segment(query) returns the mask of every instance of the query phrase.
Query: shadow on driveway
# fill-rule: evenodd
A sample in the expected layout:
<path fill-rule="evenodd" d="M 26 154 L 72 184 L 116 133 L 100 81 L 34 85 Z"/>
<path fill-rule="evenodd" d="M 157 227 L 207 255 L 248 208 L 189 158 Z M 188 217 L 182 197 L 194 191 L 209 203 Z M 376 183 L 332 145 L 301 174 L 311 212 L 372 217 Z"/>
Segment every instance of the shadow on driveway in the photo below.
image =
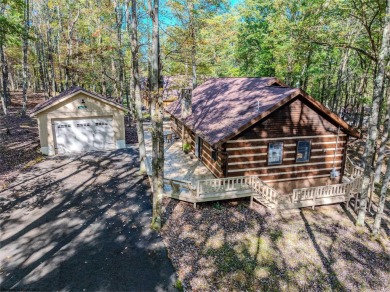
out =
<path fill-rule="evenodd" d="M 150 192 L 146 177 L 137 174 L 138 165 L 137 152 L 133 148 L 119 151 L 87 153 L 78 157 L 57 157 L 48 159 L 32 168 L 29 172 L 21 175 L 9 189 L 0 193 L 0 232 L 0 289 L 43 290 L 148 290 L 174 290 L 173 285 L 176 279 L 175 272 L 167 255 L 166 250 L 158 234 L 150 230 L 151 213 Z"/>

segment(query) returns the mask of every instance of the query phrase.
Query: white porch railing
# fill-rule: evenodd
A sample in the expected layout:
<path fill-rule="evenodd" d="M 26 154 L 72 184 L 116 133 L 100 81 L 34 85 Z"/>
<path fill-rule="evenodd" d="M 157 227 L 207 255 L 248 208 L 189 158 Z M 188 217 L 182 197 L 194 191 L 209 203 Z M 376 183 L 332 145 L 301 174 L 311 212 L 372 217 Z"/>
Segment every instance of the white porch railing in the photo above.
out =
<path fill-rule="evenodd" d="M 345 168 L 345 172 L 347 172 L 351 178 L 355 178 L 363 175 L 364 169 L 363 167 L 357 166 L 353 163 L 349 157 L 347 157 L 346 160 Z"/>
<path fill-rule="evenodd" d="M 314 187 L 306 188 L 294 189 L 292 195 L 290 195 L 290 203 L 294 203 L 298 204 L 307 201 L 312 201 L 313 207 L 315 206 L 315 201 L 319 199 L 336 197 L 340 196 L 344 196 L 345 200 L 349 200 L 350 197 L 360 192 L 362 184 L 362 178 L 364 169 L 353 164 L 353 163 L 347 156 L 347 160 L 345 170 L 350 176 L 352 180 L 346 183 L 330 185 Z"/>
<path fill-rule="evenodd" d="M 334 197 L 339 196 L 350 196 L 351 192 L 360 191 L 361 181 L 361 176 L 352 181 L 347 183 L 331 185 L 321 186 L 308 188 L 294 189 L 291 199 L 291 203 L 297 203 L 308 200 L 313 200 L 317 199 Z"/>
<path fill-rule="evenodd" d="M 202 180 L 197 181 L 196 192 L 196 196 L 200 198 L 214 197 L 219 195 L 223 196 L 224 193 L 233 192 L 237 192 L 249 190 L 253 192 L 251 196 L 259 196 L 268 203 L 274 204 L 275 208 L 281 195 L 281 194 L 261 180 L 256 176 L 241 176 L 239 177 L 233 177 L 216 179 Z"/>
<path fill-rule="evenodd" d="M 252 182 L 255 177 L 249 176 L 243 176 L 239 177 L 220 178 L 216 179 L 198 180 L 196 186 L 196 194 L 198 197 L 205 196 L 214 196 L 219 193 L 222 193 L 231 191 L 250 190 Z"/>
<path fill-rule="evenodd" d="M 287 203 L 290 208 L 298 208 L 303 204 L 315 206 L 317 200 L 328 198 L 341 201 L 349 199 L 361 191 L 363 168 L 357 166 L 347 157 L 345 170 L 349 175 L 352 180 L 346 183 L 306 188 L 294 189 L 291 195 L 284 195 L 268 185 L 256 176 L 246 176 L 200 180 L 194 184 L 188 181 L 164 178 L 164 184 L 169 184 L 172 188 L 172 194 L 180 194 L 181 189 L 186 189 L 190 191 L 189 194 L 194 200 L 194 202 L 199 202 L 211 200 L 227 199 L 229 198 L 250 196 L 252 201 L 253 197 L 257 198 L 268 207 L 269 203 L 273 208 L 285 208 Z M 145 163 L 148 174 L 151 174 L 151 165 L 150 160 L 146 157 Z"/>

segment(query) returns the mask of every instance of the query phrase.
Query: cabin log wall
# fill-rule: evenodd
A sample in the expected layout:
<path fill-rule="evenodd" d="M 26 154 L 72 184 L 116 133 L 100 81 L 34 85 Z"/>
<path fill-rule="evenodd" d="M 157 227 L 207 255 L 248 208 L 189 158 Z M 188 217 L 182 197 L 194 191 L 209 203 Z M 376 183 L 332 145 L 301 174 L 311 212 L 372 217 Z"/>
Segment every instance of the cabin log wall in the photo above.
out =
<path fill-rule="evenodd" d="M 319 180 L 323 183 L 341 183 L 345 160 L 348 136 L 340 127 L 336 154 L 335 151 L 337 139 L 338 126 L 309 104 L 298 98 L 273 113 L 264 120 L 260 121 L 224 144 L 228 155 L 227 177 L 257 175 L 261 179 L 271 185 L 277 184 L 280 188 L 285 189 L 284 185 L 293 183 L 294 187 L 307 186 L 309 181 Z M 268 165 L 268 143 L 283 142 L 283 160 L 281 165 Z M 297 142 L 304 140 L 311 141 L 311 150 L 309 162 L 296 162 Z M 333 167 L 341 173 L 340 177 L 330 180 L 330 173 Z"/>

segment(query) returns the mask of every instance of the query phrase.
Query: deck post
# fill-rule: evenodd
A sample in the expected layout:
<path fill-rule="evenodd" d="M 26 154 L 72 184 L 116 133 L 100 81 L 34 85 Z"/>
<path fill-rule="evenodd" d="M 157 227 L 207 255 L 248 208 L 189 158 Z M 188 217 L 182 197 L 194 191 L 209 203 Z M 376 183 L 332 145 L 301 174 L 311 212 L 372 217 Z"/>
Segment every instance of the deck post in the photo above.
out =
<path fill-rule="evenodd" d="M 313 201 L 312 210 L 315 210 L 316 198 L 317 194 L 317 190 L 314 191 Z"/>
<path fill-rule="evenodd" d="M 372 203 L 373 199 L 373 196 L 375 188 L 374 176 L 371 176 L 371 180 L 369 190 L 370 195 L 369 200 L 368 207 L 367 205 L 367 210 L 370 214 L 371 212 Z"/>
<path fill-rule="evenodd" d="M 253 196 L 254 195 L 250 196 L 250 204 L 249 206 L 252 210 L 253 204 Z"/>

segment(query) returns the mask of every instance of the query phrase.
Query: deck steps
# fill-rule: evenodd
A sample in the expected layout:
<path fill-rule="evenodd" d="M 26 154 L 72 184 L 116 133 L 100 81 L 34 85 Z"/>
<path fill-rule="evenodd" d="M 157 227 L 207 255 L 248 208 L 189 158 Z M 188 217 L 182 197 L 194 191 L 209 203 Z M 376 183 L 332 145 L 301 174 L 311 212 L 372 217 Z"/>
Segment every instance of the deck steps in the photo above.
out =
<path fill-rule="evenodd" d="M 276 209 L 276 207 L 275 203 L 269 201 L 263 197 L 259 195 L 255 195 L 257 196 L 254 196 L 254 200 L 256 201 L 267 208 L 272 210 Z"/>
<path fill-rule="evenodd" d="M 222 200 L 235 199 L 249 197 L 254 196 L 254 195 L 253 191 L 249 190 L 244 190 L 234 191 L 219 193 L 210 193 L 206 195 L 197 196 L 189 191 L 187 190 L 181 190 L 180 193 L 166 192 L 163 194 L 167 197 L 193 203 L 197 203 Z"/>

